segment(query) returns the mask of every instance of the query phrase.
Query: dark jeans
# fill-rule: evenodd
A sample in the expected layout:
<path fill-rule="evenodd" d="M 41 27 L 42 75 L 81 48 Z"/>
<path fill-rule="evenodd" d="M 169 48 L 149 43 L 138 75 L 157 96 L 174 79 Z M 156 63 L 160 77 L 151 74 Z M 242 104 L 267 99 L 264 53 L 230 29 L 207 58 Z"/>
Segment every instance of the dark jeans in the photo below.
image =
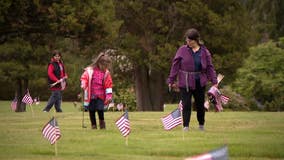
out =
<path fill-rule="evenodd" d="M 199 123 L 199 125 L 204 125 L 205 121 L 205 110 L 204 106 L 205 96 L 205 87 L 201 87 L 200 84 L 201 83 L 196 83 L 196 89 L 194 90 L 189 89 L 188 93 L 186 90 L 186 88 L 180 88 L 181 97 L 183 106 L 183 125 L 184 127 L 188 127 L 190 122 L 192 101 L 191 100 L 193 95 L 194 99 L 197 113 L 197 119 Z"/>
<path fill-rule="evenodd" d="M 62 94 L 60 90 L 54 90 L 56 91 L 52 91 L 52 93 L 48 101 L 47 105 L 44 109 L 44 111 L 45 111 L 49 112 L 53 105 L 55 106 L 56 112 L 62 112 L 61 105 L 62 98 Z"/>
<path fill-rule="evenodd" d="M 96 99 L 92 99 L 89 105 L 89 112 L 90 120 L 92 125 L 96 125 L 96 111 L 98 112 L 99 120 L 104 120 L 104 104 L 103 100 L 102 100 L 98 98 Z"/>

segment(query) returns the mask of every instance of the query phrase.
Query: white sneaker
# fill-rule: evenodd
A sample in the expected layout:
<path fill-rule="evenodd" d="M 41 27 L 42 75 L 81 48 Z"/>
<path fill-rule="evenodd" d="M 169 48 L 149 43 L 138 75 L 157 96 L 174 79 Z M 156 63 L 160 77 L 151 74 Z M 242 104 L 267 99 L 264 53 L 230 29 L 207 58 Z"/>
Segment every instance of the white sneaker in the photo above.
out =
<path fill-rule="evenodd" d="M 183 130 L 184 131 L 186 132 L 189 131 L 189 127 L 184 127 Z"/>

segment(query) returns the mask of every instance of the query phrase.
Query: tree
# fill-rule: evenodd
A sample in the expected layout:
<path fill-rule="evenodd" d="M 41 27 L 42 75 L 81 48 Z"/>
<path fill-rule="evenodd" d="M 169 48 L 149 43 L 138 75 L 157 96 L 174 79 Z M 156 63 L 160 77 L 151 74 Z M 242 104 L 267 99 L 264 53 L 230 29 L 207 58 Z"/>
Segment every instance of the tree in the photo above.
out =
<path fill-rule="evenodd" d="M 234 87 L 237 92 L 240 93 L 249 99 L 254 99 L 257 103 L 259 107 L 265 106 L 265 109 L 272 111 L 282 111 L 284 104 L 283 98 L 284 100 L 284 87 L 283 89 L 284 81 L 284 76 L 283 72 L 284 68 L 282 64 L 284 60 L 284 48 L 280 48 L 284 46 L 283 39 L 277 43 L 271 41 L 251 48 L 249 57 L 245 61 L 243 66 L 238 70 L 237 75 L 238 75 L 236 80 L 234 83 Z"/>
<path fill-rule="evenodd" d="M 256 0 L 242 0 L 244 5 L 250 13 L 251 19 L 254 24 L 253 26 L 253 30 L 255 30 L 260 33 L 260 37 L 259 37 L 262 42 L 266 42 L 270 39 L 272 39 L 277 40 L 279 37 L 284 36 L 284 20 L 283 22 L 284 16 L 284 1 L 280 0 L 264 0 L 260 1 Z"/>
<path fill-rule="evenodd" d="M 247 41 L 249 27 L 245 27 L 248 20 L 243 7 L 236 1 L 231 0 L 222 11 L 218 12 L 213 10 L 214 6 L 210 3 L 206 1 L 194 0 L 190 3 L 182 1 L 164 1 L 166 0 L 150 1 L 145 0 L 139 1 L 121 1 L 116 1 L 117 18 L 124 20 L 120 32 L 120 40 L 118 45 L 121 54 L 126 55 L 133 65 L 132 70 L 135 87 L 138 110 L 144 111 L 147 110 L 163 110 L 164 97 L 167 90 L 165 80 L 169 71 L 170 63 L 178 46 L 184 43 L 183 36 L 185 30 L 191 27 L 197 28 L 201 33 L 203 39 L 215 56 L 216 61 L 217 69 L 223 67 L 232 73 L 238 67 L 228 68 L 231 66 L 223 56 L 233 57 L 232 53 L 238 49 L 245 51 L 248 45 Z M 240 40 L 245 43 L 240 44 Z M 218 2 L 226 2 L 221 0 Z M 238 61 L 236 64 L 240 64 Z"/>
<path fill-rule="evenodd" d="M 6 82 L 14 82 L 11 84 L 16 84 L 16 92 L 18 101 L 19 103 L 28 89 L 29 81 L 30 80 L 44 75 L 42 71 L 42 64 L 41 59 L 46 54 L 46 50 L 40 46 L 34 48 L 27 42 L 20 38 L 7 42 L 0 46 L 0 69 L 1 75 L 2 80 L 6 80 Z M 17 103 L 17 111 L 25 111 L 25 104 Z"/>
<path fill-rule="evenodd" d="M 114 19 L 114 8 L 112 0 L 107 0 L 95 1 L 89 0 L 82 2 L 79 0 L 50 1 L 42 0 L 37 1 L 23 0 L 14 0 L 12 1 L 1 1 L 0 14 L 0 21 L 1 27 L 0 36 L 0 51 L 1 55 L 0 66 L 0 72 L 5 80 L 14 82 L 18 89 L 18 102 L 20 101 L 24 91 L 29 87 L 29 81 L 41 78 L 46 79 L 46 69 L 46 64 L 51 56 L 47 56 L 50 51 L 54 49 L 58 49 L 65 53 L 75 54 L 75 58 L 79 54 L 71 50 L 71 46 L 77 44 L 77 51 L 89 59 L 94 50 L 96 51 L 105 47 L 110 47 L 112 41 L 117 35 L 117 29 L 119 28 L 120 22 Z M 17 111 L 25 111 L 25 106 L 21 107 L 19 105 Z M 69 47 L 64 48 L 67 42 Z M 78 80 L 73 77 L 73 82 Z M 46 62 L 42 66 L 42 62 Z"/>

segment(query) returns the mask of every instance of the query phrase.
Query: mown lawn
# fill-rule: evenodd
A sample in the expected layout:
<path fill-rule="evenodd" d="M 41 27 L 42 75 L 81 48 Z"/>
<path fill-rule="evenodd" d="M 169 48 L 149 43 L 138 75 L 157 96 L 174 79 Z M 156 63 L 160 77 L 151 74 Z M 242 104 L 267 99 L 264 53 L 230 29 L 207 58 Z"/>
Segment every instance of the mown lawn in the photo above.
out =
<path fill-rule="evenodd" d="M 72 102 L 65 102 L 62 106 L 64 112 L 56 115 L 62 135 L 57 144 L 58 155 L 55 157 L 55 145 L 50 145 L 47 140 L 42 137 L 41 129 L 49 120 L 53 116 L 53 112 L 45 113 L 41 111 L 46 102 L 42 102 L 39 106 L 33 105 L 34 116 L 28 107 L 27 112 L 19 113 L 11 112 L 9 101 L 0 101 L 0 159 L 23 159 L 36 160 L 40 159 L 47 160 L 53 159 L 60 160 L 77 160 L 81 159 L 85 160 L 98 159 L 110 160 L 114 159 L 119 160 L 131 159 L 138 160 L 181 160 L 189 156 L 203 153 L 227 144 L 229 151 L 229 158 L 233 160 L 253 160 L 284 159 L 284 112 L 223 112 L 219 113 L 211 112 L 206 113 L 206 131 L 202 132 L 198 130 L 198 125 L 195 112 L 192 113 L 190 131 L 184 133 L 184 140 L 181 125 L 170 131 L 164 131 L 162 125 L 160 118 L 164 116 L 174 109 L 177 105 L 167 105 L 165 112 L 130 112 L 129 117 L 132 131 L 128 138 L 128 145 L 126 145 L 126 139 L 122 137 L 115 125 L 115 122 L 123 112 L 105 112 L 107 130 L 91 130 L 88 113 L 85 113 L 85 123 L 88 128 L 82 128 L 82 113 L 79 109 L 79 104 L 75 108 Z"/>

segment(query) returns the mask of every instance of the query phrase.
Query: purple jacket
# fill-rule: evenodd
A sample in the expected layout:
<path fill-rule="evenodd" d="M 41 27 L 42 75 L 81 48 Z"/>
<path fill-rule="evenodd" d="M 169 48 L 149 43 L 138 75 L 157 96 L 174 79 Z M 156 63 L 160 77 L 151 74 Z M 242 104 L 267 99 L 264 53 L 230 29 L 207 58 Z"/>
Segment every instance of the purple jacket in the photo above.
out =
<path fill-rule="evenodd" d="M 187 45 L 182 45 L 177 51 L 172 63 L 170 74 L 167 80 L 168 84 L 173 84 L 177 77 L 178 75 L 178 86 L 184 88 L 188 88 L 188 87 L 193 90 L 195 89 L 195 72 L 194 74 L 195 69 L 194 60 L 192 54 L 192 52 L 188 49 Z M 201 62 L 202 70 L 200 74 L 200 83 L 202 87 L 206 85 L 208 81 L 208 80 L 212 82 L 212 84 L 217 84 L 216 72 L 215 72 L 213 64 L 212 65 L 211 55 L 207 48 L 203 45 L 201 45 Z"/>

